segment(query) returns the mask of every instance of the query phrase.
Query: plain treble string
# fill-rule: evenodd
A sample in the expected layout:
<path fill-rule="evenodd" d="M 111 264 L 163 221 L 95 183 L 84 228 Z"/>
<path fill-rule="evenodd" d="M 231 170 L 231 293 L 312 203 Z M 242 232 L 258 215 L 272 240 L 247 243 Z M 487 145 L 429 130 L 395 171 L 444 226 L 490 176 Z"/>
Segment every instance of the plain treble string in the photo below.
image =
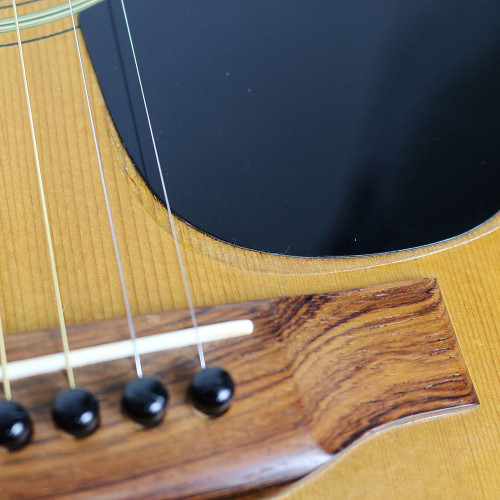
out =
<path fill-rule="evenodd" d="M 3 327 L 2 323 L 2 319 L 0 317 L 0 360 L 2 372 L 2 381 L 4 393 L 7 400 L 11 400 L 11 393 L 10 382 L 7 371 L 7 359 L 5 341 Z"/>
<path fill-rule="evenodd" d="M 33 149 L 38 183 L 41 201 L 43 219 L 48 249 L 51 272 L 55 294 L 57 311 L 62 342 L 66 365 L 66 370 L 69 384 L 72 390 L 75 388 L 75 383 L 73 370 L 70 361 L 70 353 L 67 333 L 56 266 L 51 233 L 46 202 L 44 186 L 41 171 L 33 118 L 29 90 L 26 73 L 24 57 L 20 32 L 16 0 L 12 0 L 12 4 L 19 52 L 27 106 Z"/>
<path fill-rule="evenodd" d="M 142 378 L 143 374 L 142 369 L 142 365 L 137 345 L 137 340 L 130 307 L 118 245 L 108 194 L 100 150 L 98 143 L 94 119 L 90 101 L 86 77 L 84 69 L 74 15 L 72 0 L 68 0 L 73 29 L 81 72 L 92 131 L 104 196 L 108 219 L 119 277 L 123 298 L 126 314 L 129 332 L 132 343 L 136 370 L 138 378 Z"/>
<path fill-rule="evenodd" d="M 196 334 L 198 352 L 201 368 L 205 369 L 206 366 L 202 344 L 195 313 L 191 294 L 188 282 L 184 263 L 181 252 L 178 238 L 168 197 L 160 160 L 154 135 L 148 107 L 143 87 L 139 68 L 129 24 L 126 8 L 123 0 L 121 0 L 121 4 L 129 40 L 131 50 L 135 66 L 138 81 L 141 93 L 150 134 L 163 192 L 164 197 L 169 219 L 179 267 L 181 272 L 184 288 L 192 323 Z"/>

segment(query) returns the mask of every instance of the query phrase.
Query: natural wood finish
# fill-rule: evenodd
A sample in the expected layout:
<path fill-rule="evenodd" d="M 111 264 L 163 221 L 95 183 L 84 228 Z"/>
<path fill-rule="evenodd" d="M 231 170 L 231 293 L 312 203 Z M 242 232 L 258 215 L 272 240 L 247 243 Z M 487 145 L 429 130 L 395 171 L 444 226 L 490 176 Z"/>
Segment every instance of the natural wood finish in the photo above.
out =
<path fill-rule="evenodd" d="M 4 497 L 28 498 L 33 495 L 32 484 L 36 484 L 37 498 L 109 498 L 157 498 L 216 497 L 275 486 L 301 477 L 329 460 L 331 456 L 373 429 L 421 413 L 476 404 L 477 399 L 435 280 L 428 279 L 348 291 L 272 299 L 198 309 L 199 324 L 248 318 L 256 325 L 253 335 L 205 345 L 207 357 L 228 370 L 236 383 L 236 399 L 228 413 L 215 421 L 195 416 L 186 403 L 186 387 L 198 367 L 196 348 L 186 348 L 143 357 L 144 369 L 167 381 L 173 399 L 165 422 L 155 430 L 138 431 L 118 412 L 121 393 L 132 372 L 132 359 L 77 369 L 78 382 L 96 392 L 102 404 L 102 427 L 91 438 L 78 442 L 60 437 L 49 417 L 53 398 L 66 384 L 62 373 L 15 381 L 13 389 L 32 414 L 36 431 L 33 443 L 23 450 L 0 458 L 0 480 Z M 127 338 L 127 321 L 120 319 L 72 327 L 70 333 L 78 348 Z M 39 355 L 41 344 L 45 354 L 60 350 L 60 333 L 55 329 L 16 335 L 11 342 L 11 360 Z M 190 327 L 190 316 L 185 310 L 136 317 L 137 332 L 141 336 Z M 51 456 L 50 462 L 39 458 Z"/>
<path fill-rule="evenodd" d="M 180 223 L 184 253 L 196 305 L 201 306 L 304 293 L 316 293 L 432 276 L 437 278 L 481 403 L 476 409 L 388 430 L 371 438 L 341 454 L 334 464 L 299 487 L 286 493 L 287 500 L 335 498 L 399 499 L 411 495 L 418 498 L 496 498 L 500 497 L 500 414 L 498 405 L 500 388 L 500 220 L 498 215 L 476 231 L 455 240 L 418 250 L 354 259 L 302 259 L 265 255 L 223 245 Z M 124 312 L 109 234 L 72 35 L 68 33 L 24 45 L 37 130 L 67 321 L 71 325 L 124 316 Z M 17 48 L 1 46 L 0 51 L 0 269 L 0 313 L 8 333 L 54 327 L 57 323 L 40 210 Z M 170 233 L 162 227 L 165 212 L 126 171 L 134 173 L 112 126 L 86 54 L 84 56 L 110 195 L 134 315 L 182 308 L 186 305 Z M 68 20 L 23 31 L 24 39 L 43 37 L 70 28 Z M 19 6 L 20 15 L 56 4 L 62 0 L 44 0 Z M 12 16 L 9 0 L 0 0 L 0 18 Z M 15 43 L 13 32 L 0 34 L 0 45 Z M 7 350 L 11 356 L 11 338 Z"/>

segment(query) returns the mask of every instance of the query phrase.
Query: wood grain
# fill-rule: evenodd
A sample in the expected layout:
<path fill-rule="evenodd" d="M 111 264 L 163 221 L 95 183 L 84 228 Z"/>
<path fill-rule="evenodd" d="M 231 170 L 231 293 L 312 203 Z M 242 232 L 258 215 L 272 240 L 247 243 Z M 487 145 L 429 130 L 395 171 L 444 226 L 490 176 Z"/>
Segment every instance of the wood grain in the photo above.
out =
<path fill-rule="evenodd" d="M 296 294 L 324 292 L 433 276 L 437 278 L 481 404 L 476 409 L 389 430 L 343 452 L 331 466 L 296 489 L 285 493 L 288 500 L 319 498 L 364 498 L 397 499 L 411 495 L 416 498 L 498 498 L 500 494 L 500 334 L 500 219 L 498 215 L 475 231 L 454 240 L 416 250 L 361 258 L 337 259 L 301 259 L 260 254 L 224 245 L 179 222 L 183 252 L 196 305 L 203 306 Z M 92 142 L 72 33 L 51 36 L 70 27 L 68 19 L 23 31 L 25 40 L 52 36 L 25 44 L 25 53 L 58 266 L 66 318 L 69 325 L 123 317 L 124 311 Z M 8 333 L 53 328 L 57 322 L 42 223 L 18 55 L 13 33 L 0 33 L 0 242 L 0 312 Z M 135 315 L 185 308 L 186 304 L 171 236 L 167 228 L 164 209 L 143 188 L 113 129 L 88 58 L 84 53 L 96 123 L 132 308 Z M 58 4 L 60 0 L 44 0 L 19 6 L 20 15 Z M 8 0 L 0 0 L 0 18 L 12 16 Z M 7 340 L 8 356 L 12 355 L 14 335 Z"/>
<path fill-rule="evenodd" d="M 102 405 L 101 427 L 92 437 L 77 442 L 60 437 L 49 417 L 53 399 L 66 384 L 62 373 L 15 381 L 14 390 L 33 416 L 36 437 L 25 450 L 0 457 L 0 478 L 3 498 L 32 498 L 35 483 L 37 498 L 145 498 L 209 498 L 279 486 L 310 473 L 355 440 L 379 426 L 383 426 L 409 416 L 477 404 L 477 399 L 435 280 L 428 279 L 348 291 L 272 299 L 198 309 L 197 316 L 201 325 L 244 318 L 253 320 L 256 332 L 249 336 L 207 344 L 206 357 L 230 372 L 236 384 L 237 396 L 229 412 L 217 420 L 203 419 L 193 413 L 186 402 L 186 387 L 198 368 L 196 348 L 187 348 L 143 357 L 144 370 L 167 381 L 173 399 L 165 422 L 155 430 L 136 430 L 119 412 L 119 399 L 132 371 L 132 359 L 77 369 L 78 383 L 95 391 Z M 70 335 L 78 340 L 74 347 L 85 347 L 128 337 L 126 320 L 118 319 L 72 327 Z M 39 355 L 41 343 L 48 354 L 60 350 L 60 334 L 55 330 L 17 334 L 12 340 L 11 360 Z M 140 337 L 191 326 L 187 310 L 136 317 L 135 323 Z"/>

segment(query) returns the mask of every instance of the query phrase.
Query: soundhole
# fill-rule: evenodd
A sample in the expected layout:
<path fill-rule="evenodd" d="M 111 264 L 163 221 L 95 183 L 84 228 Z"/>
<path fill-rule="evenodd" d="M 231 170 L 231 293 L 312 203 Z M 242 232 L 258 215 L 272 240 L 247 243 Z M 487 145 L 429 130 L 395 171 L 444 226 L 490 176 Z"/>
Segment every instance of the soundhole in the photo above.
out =
<path fill-rule="evenodd" d="M 149 0 L 128 5 L 133 37 L 172 210 L 189 224 L 217 238 L 236 245 L 266 252 L 307 256 L 352 255 L 392 251 L 433 243 L 464 233 L 493 216 L 500 206 L 500 3 L 439 0 L 356 0 L 352 1 L 244 0 Z M 127 151 L 153 193 L 164 200 L 135 70 L 118 0 L 98 5 L 81 14 L 80 22 L 109 110 Z"/>

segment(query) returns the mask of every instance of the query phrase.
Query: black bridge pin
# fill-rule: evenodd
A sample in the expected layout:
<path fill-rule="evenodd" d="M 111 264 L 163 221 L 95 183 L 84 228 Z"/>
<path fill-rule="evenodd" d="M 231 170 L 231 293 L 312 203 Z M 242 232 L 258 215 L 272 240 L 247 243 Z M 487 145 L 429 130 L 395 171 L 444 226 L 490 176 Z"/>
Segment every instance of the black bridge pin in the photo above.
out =
<path fill-rule="evenodd" d="M 31 419 L 28 412 L 22 405 L 15 401 L 11 400 L 0 400 L 0 445 L 10 451 L 16 451 L 27 445 L 30 441 L 32 436 L 33 430 Z"/>
<path fill-rule="evenodd" d="M 188 393 L 189 398 L 195 409 L 210 417 L 216 417 L 221 415 L 228 410 L 232 402 L 234 391 L 234 383 L 230 376 L 226 371 L 219 367 L 208 367 L 197 372 L 194 376 L 189 386 Z"/>
<path fill-rule="evenodd" d="M 162 420 L 165 414 L 169 398 L 168 391 L 160 380 L 155 377 L 138 377 L 128 383 L 125 389 L 122 399 L 122 408 L 125 414 L 134 421 L 145 427 L 152 427 L 158 425 Z"/>
<path fill-rule="evenodd" d="M 53 406 L 52 413 L 55 424 L 62 430 L 72 435 L 76 438 L 82 438 L 90 435 L 96 430 L 99 424 L 99 408 L 98 401 L 92 393 L 82 388 L 74 388 L 65 390 L 58 395 Z"/>

